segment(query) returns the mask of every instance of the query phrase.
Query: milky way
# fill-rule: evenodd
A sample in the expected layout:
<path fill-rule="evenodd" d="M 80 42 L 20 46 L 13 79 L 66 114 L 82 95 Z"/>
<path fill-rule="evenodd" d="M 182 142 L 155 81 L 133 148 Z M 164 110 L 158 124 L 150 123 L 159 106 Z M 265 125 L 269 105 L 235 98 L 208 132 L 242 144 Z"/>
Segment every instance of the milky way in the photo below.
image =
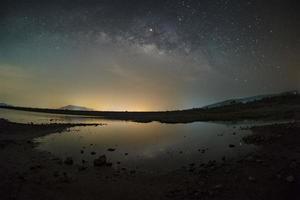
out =
<path fill-rule="evenodd" d="M 61 1 L 39 1 L 3 1 L 0 10 L 0 101 L 26 106 L 57 107 L 69 104 L 78 104 L 104 110 L 153 110 L 197 107 L 229 98 L 300 89 L 300 70 L 299 63 L 300 41 L 299 37 L 300 29 L 297 1 L 232 1 L 228 0 L 210 1 L 197 0 L 193 1 L 184 0 L 146 1 L 118 1 L 114 0 L 100 1 L 67 0 Z"/>

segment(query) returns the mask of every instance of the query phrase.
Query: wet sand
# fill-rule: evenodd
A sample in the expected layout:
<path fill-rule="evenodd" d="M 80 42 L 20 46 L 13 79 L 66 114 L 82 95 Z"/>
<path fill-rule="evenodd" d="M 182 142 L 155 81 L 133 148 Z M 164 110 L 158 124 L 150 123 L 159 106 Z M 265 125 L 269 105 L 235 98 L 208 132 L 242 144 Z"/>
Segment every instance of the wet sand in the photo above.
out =
<path fill-rule="evenodd" d="M 46 152 L 37 151 L 31 139 L 55 132 L 61 132 L 75 126 L 86 126 L 90 124 L 47 124 L 41 125 L 13 123 L 0 119 L 0 157 L 1 161 L 0 170 L 0 199 L 134 199 L 299 199 L 300 157 L 300 123 L 292 123 L 254 127 L 248 127 L 253 131 L 252 135 L 243 138 L 245 142 L 259 145 L 258 150 L 244 157 L 232 160 L 224 158 L 222 162 L 217 163 L 213 161 L 199 165 L 192 163 L 179 170 L 158 174 L 149 173 L 142 170 L 123 169 L 118 171 L 108 165 L 85 167 L 61 160 Z"/>

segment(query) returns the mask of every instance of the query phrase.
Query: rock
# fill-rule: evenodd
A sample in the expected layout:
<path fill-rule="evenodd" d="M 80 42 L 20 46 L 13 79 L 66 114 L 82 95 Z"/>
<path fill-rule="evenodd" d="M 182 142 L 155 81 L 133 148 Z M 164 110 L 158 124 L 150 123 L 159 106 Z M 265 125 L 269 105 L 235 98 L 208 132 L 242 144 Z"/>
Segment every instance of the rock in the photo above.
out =
<path fill-rule="evenodd" d="M 59 172 L 57 171 L 56 170 L 53 174 L 54 177 L 58 177 L 59 176 Z"/>
<path fill-rule="evenodd" d="M 250 161 L 251 162 L 255 160 L 253 156 L 249 155 L 251 156 L 246 157 L 245 159 L 246 161 Z"/>
<path fill-rule="evenodd" d="M 105 155 L 102 155 L 100 156 L 96 159 L 94 161 L 94 166 L 103 166 L 107 164 L 107 159 Z"/>
<path fill-rule="evenodd" d="M 235 147 L 235 145 L 231 144 L 229 144 L 230 149 L 231 148 Z"/>
<path fill-rule="evenodd" d="M 259 163 L 263 163 L 263 160 L 259 159 L 256 159 L 256 162 Z"/>
<path fill-rule="evenodd" d="M 219 190 L 217 189 L 222 189 L 223 187 L 223 185 L 221 184 L 217 184 L 219 185 L 215 185 L 214 188 L 214 189 Z"/>
<path fill-rule="evenodd" d="M 192 172 L 196 171 L 195 170 L 195 168 L 191 168 L 187 171 Z"/>
<path fill-rule="evenodd" d="M 214 169 L 216 164 L 216 161 L 214 160 L 209 160 L 207 164 L 206 163 L 205 167 L 208 168 Z"/>
<path fill-rule="evenodd" d="M 97 153 L 93 151 L 92 153 L 91 151 L 91 155 L 95 155 Z"/>
<path fill-rule="evenodd" d="M 65 183 L 69 183 L 73 180 L 72 176 L 68 174 L 65 172 L 64 172 L 62 177 L 60 177 L 60 181 Z"/>
<path fill-rule="evenodd" d="M 295 180 L 294 176 L 291 175 L 286 177 L 286 181 L 290 183 L 294 182 Z"/>
<path fill-rule="evenodd" d="M 16 200 L 17 198 L 16 194 L 12 194 L 9 198 L 9 200 Z"/>
<path fill-rule="evenodd" d="M 63 160 L 62 159 L 58 159 L 57 162 L 57 164 L 62 165 L 63 164 Z"/>
<path fill-rule="evenodd" d="M 295 169 L 297 168 L 297 163 L 294 161 L 292 161 L 289 166 L 290 168 Z"/>
<path fill-rule="evenodd" d="M 85 152 L 82 150 L 79 152 L 82 154 Z"/>
<path fill-rule="evenodd" d="M 222 158 L 222 161 L 225 161 L 226 159 L 226 157 L 224 155 Z"/>
<path fill-rule="evenodd" d="M 129 154 L 127 153 L 123 154 L 126 156 Z"/>
<path fill-rule="evenodd" d="M 115 151 L 117 149 L 113 148 L 108 148 L 107 151 Z"/>
<path fill-rule="evenodd" d="M 32 166 L 28 169 L 32 170 L 41 169 L 43 167 L 40 165 L 35 165 L 33 166 Z"/>
<path fill-rule="evenodd" d="M 249 181 L 253 182 L 257 181 L 256 180 L 254 177 L 250 176 L 248 178 Z"/>
<path fill-rule="evenodd" d="M 67 157 L 64 162 L 66 165 L 72 165 L 73 164 L 73 160 L 72 157 Z"/>
<path fill-rule="evenodd" d="M 276 175 L 277 179 L 281 179 L 282 175 L 281 177 L 281 174 L 278 174 Z"/>
<path fill-rule="evenodd" d="M 18 178 L 23 181 L 25 181 L 26 180 L 24 176 L 23 175 L 19 175 Z"/>
<path fill-rule="evenodd" d="M 84 170 L 88 168 L 84 166 L 79 166 L 78 169 L 78 171 L 83 171 Z"/>

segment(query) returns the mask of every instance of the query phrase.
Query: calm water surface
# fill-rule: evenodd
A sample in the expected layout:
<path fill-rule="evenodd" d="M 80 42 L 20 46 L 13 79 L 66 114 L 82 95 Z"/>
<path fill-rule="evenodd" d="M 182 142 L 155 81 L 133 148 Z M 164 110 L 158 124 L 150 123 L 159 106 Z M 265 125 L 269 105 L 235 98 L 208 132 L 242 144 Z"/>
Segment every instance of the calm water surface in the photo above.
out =
<path fill-rule="evenodd" d="M 0 109 L 0 118 L 5 118 L 17 122 L 30 123 L 28 122 L 41 123 L 47 123 L 54 122 L 61 123 L 65 122 L 82 123 L 105 123 L 105 126 L 100 126 L 74 127 L 63 133 L 55 133 L 33 140 L 39 144 L 37 149 L 50 152 L 55 155 L 63 159 L 67 157 L 72 157 L 77 165 L 82 165 L 82 160 L 86 161 L 84 165 L 91 166 L 94 159 L 100 155 L 105 154 L 115 168 L 128 167 L 133 169 L 137 169 L 155 171 L 165 171 L 177 169 L 192 163 L 200 163 L 212 160 L 221 161 L 222 157 L 230 158 L 245 154 L 256 149 L 251 145 L 245 145 L 240 139 L 251 132 L 244 130 L 240 130 L 239 126 L 213 123 L 199 122 L 184 124 L 164 124 L 156 122 L 146 123 L 139 123 L 124 121 L 115 121 L 96 118 L 38 113 Z M 229 148 L 229 144 L 234 144 L 235 148 Z M 112 148 L 116 151 L 107 151 L 108 148 Z M 90 154 L 93 152 L 97 153 L 94 155 Z"/>

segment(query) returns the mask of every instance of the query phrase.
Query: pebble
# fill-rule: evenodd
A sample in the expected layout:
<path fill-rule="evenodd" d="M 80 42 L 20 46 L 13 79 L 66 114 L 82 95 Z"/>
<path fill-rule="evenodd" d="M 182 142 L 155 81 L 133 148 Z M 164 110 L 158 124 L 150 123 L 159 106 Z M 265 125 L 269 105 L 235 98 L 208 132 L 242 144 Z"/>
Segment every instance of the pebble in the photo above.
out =
<path fill-rule="evenodd" d="M 113 148 L 108 148 L 107 151 L 115 151 L 117 149 Z"/>
<path fill-rule="evenodd" d="M 294 182 L 295 180 L 294 176 L 291 175 L 286 177 L 286 181 L 290 183 Z"/>
<path fill-rule="evenodd" d="M 297 168 L 297 163 L 294 161 L 292 161 L 289 166 L 290 168 L 295 169 Z"/>
<path fill-rule="evenodd" d="M 56 170 L 53 174 L 54 177 L 58 177 L 59 176 L 59 172 L 57 171 Z"/>
<path fill-rule="evenodd" d="M 191 167 L 195 166 L 195 163 L 190 163 L 189 166 L 191 166 Z"/>
<path fill-rule="evenodd" d="M 72 165 L 73 164 L 73 160 L 72 157 L 67 157 L 64 162 L 66 165 Z"/>
<path fill-rule="evenodd" d="M 257 181 L 256 180 L 254 177 L 250 176 L 248 178 L 249 181 L 253 182 Z"/>
<path fill-rule="evenodd" d="M 281 174 L 277 174 L 276 177 L 279 179 L 281 179 L 282 175 L 281 177 Z"/>
<path fill-rule="evenodd" d="M 215 185 L 214 189 L 219 189 L 223 188 L 223 185 L 221 184 L 217 184 L 219 185 Z"/>
<path fill-rule="evenodd" d="M 249 155 L 251 156 L 246 157 L 246 159 L 244 160 L 249 161 L 254 161 L 255 160 L 253 156 Z"/>
<path fill-rule="evenodd" d="M 78 169 L 78 171 L 83 171 L 84 170 L 88 168 L 84 166 L 79 166 Z"/>
<path fill-rule="evenodd" d="M 107 159 L 105 155 L 102 155 L 100 156 L 96 159 L 95 159 L 93 163 L 94 163 L 94 166 L 103 166 L 107 164 Z"/>

